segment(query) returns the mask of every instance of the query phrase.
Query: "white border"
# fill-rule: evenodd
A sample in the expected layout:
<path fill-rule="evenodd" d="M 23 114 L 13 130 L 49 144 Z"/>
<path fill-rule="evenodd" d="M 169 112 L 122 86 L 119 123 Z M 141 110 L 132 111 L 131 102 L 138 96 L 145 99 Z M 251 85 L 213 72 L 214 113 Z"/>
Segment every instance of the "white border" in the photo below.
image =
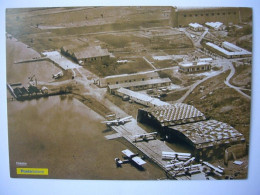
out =
<path fill-rule="evenodd" d="M 102 0 L 90 1 L 78 0 L 74 1 L 54 0 L 45 0 L 37 1 L 31 0 L 27 1 L 23 0 L 9 0 L 4 2 L 0 2 L 0 39 L 1 43 L 0 58 L 0 112 L 1 119 L 0 138 L 0 194 L 148 194 L 167 194 L 235 194 L 260 194 L 260 189 L 258 176 L 260 176 L 260 171 L 258 163 L 260 159 L 260 140 L 260 128 L 260 120 L 259 104 L 260 88 L 258 87 L 260 75 L 259 48 L 259 23 L 260 1 L 254 0 L 242 0 L 238 1 L 232 0 L 220 0 L 216 1 L 202 0 L 197 1 L 193 0 L 169 1 L 171 0 L 146 0 L 142 1 L 134 0 L 112 0 L 108 1 Z M 65 180 L 43 179 L 10 179 L 9 174 L 8 139 L 7 124 L 6 95 L 6 83 L 5 66 L 6 62 L 5 49 L 5 8 L 36 7 L 80 6 L 118 6 L 129 5 L 133 6 L 137 5 L 166 6 L 207 6 L 252 7 L 254 16 L 253 19 L 254 26 L 253 43 L 253 72 L 252 76 L 253 80 L 253 85 L 251 125 L 249 165 L 249 175 L 247 180 L 231 181 L 218 181 L 214 182 L 208 181 L 120 181 L 101 181 L 79 180 Z"/>

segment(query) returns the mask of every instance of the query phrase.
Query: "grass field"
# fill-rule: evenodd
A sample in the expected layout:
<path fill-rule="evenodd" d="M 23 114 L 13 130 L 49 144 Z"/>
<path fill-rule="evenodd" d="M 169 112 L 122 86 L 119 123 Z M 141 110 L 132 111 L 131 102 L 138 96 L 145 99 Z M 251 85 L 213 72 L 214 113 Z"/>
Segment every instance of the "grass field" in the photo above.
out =
<path fill-rule="evenodd" d="M 242 65 L 235 66 L 236 71 L 234 76 L 231 79 L 231 84 L 236 86 L 245 88 L 246 89 L 251 89 L 251 79 L 252 69 L 251 65 L 246 65 L 240 64 Z"/>
<path fill-rule="evenodd" d="M 166 68 L 170 67 L 177 66 L 177 62 L 173 60 L 155 60 L 153 65 L 157 68 L 159 69 L 162 68 Z"/>
<path fill-rule="evenodd" d="M 117 63 L 115 59 L 111 59 L 108 65 L 100 64 L 92 64 L 84 67 L 86 68 L 95 74 L 101 77 L 110 76 L 108 75 L 127 74 L 139 72 L 152 70 L 152 69 L 143 58 L 125 58 L 124 59 L 129 61 L 126 63 Z"/>
<path fill-rule="evenodd" d="M 168 93 L 166 97 L 161 98 L 162 101 L 175 101 L 179 99 L 185 94 L 187 90 L 179 90 L 174 92 Z"/>
<path fill-rule="evenodd" d="M 229 71 L 217 76 L 212 78 L 208 80 L 201 84 L 205 87 L 206 90 L 200 91 L 200 86 L 197 87 L 192 94 L 190 94 L 184 102 L 193 105 L 200 110 L 207 116 L 214 119 L 224 122 L 228 123 L 244 135 L 248 143 L 249 137 L 250 113 L 250 101 L 244 98 L 237 92 L 233 89 L 228 87 L 224 84 L 224 80 L 229 73 Z"/>

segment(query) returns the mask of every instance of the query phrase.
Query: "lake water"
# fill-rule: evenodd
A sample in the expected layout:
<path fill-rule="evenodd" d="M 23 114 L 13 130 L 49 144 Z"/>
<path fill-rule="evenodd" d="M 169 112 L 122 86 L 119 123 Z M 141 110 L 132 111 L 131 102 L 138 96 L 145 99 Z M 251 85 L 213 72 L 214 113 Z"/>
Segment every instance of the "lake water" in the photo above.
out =
<path fill-rule="evenodd" d="M 151 162 L 146 163 L 144 171 L 140 171 L 129 164 L 125 164 L 122 168 L 116 168 L 114 160 L 117 157 L 121 158 L 121 151 L 127 148 L 135 150 L 130 144 L 121 139 L 115 140 L 106 140 L 104 136 L 110 133 L 106 131 L 105 125 L 100 123 L 103 118 L 70 95 L 65 96 L 56 96 L 21 102 L 8 100 L 8 122 L 10 165 L 11 176 L 16 178 L 16 162 L 25 162 L 29 168 L 49 168 L 49 176 L 38 176 L 36 177 L 49 178 L 93 179 L 143 179 L 156 179 L 165 177 L 164 172 Z M 40 56 L 36 52 L 19 42 L 7 40 L 7 82 L 21 82 L 25 84 L 28 80 L 28 76 L 36 75 L 39 81 L 48 81 L 52 72 L 56 72 L 60 70 L 51 63 L 46 61 L 20 64 L 13 64 L 15 60 L 27 59 Z"/>

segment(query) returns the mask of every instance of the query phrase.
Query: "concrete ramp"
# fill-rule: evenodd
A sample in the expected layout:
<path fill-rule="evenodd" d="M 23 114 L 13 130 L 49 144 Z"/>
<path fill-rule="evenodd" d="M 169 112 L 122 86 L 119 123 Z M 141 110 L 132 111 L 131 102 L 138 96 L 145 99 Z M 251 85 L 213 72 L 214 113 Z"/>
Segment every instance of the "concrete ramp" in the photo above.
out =
<path fill-rule="evenodd" d="M 122 135 L 121 133 L 116 133 L 114 134 L 105 136 L 106 139 L 108 140 L 112 140 L 123 136 Z"/>

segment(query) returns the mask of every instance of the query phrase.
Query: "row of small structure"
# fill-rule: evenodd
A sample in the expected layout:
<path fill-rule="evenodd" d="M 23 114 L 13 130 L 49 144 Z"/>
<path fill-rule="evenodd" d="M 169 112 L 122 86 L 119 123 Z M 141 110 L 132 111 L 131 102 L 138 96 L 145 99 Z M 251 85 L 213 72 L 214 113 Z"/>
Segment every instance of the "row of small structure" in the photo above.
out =
<path fill-rule="evenodd" d="M 223 30 L 225 30 L 226 26 L 223 23 L 219 22 L 206 22 L 205 25 L 207 27 L 218 31 Z M 197 23 L 190 23 L 189 26 L 190 29 L 194 31 L 202 31 L 206 28 L 202 25 Z"/>

